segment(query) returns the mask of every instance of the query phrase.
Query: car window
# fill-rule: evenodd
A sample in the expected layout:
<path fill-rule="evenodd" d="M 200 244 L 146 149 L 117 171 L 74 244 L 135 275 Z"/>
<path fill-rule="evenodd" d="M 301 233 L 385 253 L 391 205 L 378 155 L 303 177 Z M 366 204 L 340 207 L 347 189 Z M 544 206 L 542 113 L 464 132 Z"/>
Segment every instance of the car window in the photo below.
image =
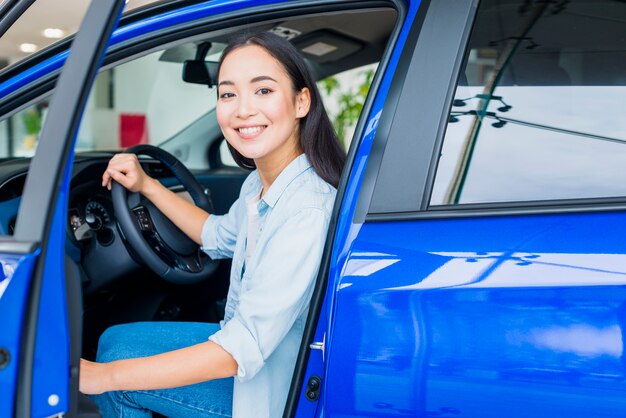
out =
<path fill-rule="evenodd" d="M 76 151 L 115 150 L 142 143 L 161 145 L 181 158 L 188 167 L 196 169 L 208 168 L 204 152 L 192 153 L 185 151 L 196 140 L 205 144 L 207 138 L 193 137 L 193 129 L 187 129 L 194 124 L 214 118 L 212 113 L 216 104 L 216 90 L 203 85 L 189 83 L 182 81 L 183 59 L 194 57 L 196 44 L 190 43 L 170 49 L 149 54 L 100 73 L 94 83 L 77 138 Z M 372 80 L 377 64 L 370 64 L 365 66 L 352 69 L 322 79 L 318 84 L 325 106 L 344 147 L 348 148 Z M 30 156 L 34 154 L 40 129 L 45 117 L 49 100 L 45 98 L 0 122 L 0 157 Z M 224 142 L 220 148 L 221 163 L 228 166 L 237 166 Z"/>
<path fill-rule="evenodd" d="M 195 44 L 186 44 L 172 49 L 155 52 L 122 64 L 114 68 L 103 71 L 99 74 L 92 88 L 79 131 L 76 144 L 76 151 L 117 150 L 143 143 L 158 145 L 167 140 L 179 137 L 178 142 L 193 141 L 186 129 L 200 118 L 210 118 L 209 112 L 216 106 L 216 92 L 205 85 L 187 83 L 182 80 L 183 60 L 194 57 Z M 44 98 L 0 122 L 0 157 L 34 156 L 39 133 L 45 117 L 49 99 Z M 207 159 L 192 159 L 192 168 L 205 168 Z"/>
<path fill-rule="evenodd" d="M 195 48 L 193 44 L 186 44 L 176 48 L 177 53 L 169 50 L 155 52 L 123 64 L 99 74 L 92 91 L 77 139 L 77 151 L 126 148 L 133 145 L 144 143 L 158 145 L 176 135 L 193 122 L 214 108 L 216 103 L 216 94 L 214 89 L 203 85 L 184 82 L 182 76 L 184 55 L 177 55 L 188 48 L 192 59 Z"/>
<path fill-rule="evenodd" d="M 182 78 L 183 61 L 194 57 L 197 45 L 193 42 L 165 50 L 157 51 L 101 72 L 94 83 L 79 130 L 76 146 L 76 151 L 118 150 L 142 143 L 160 145 L 177 156 L 191 169 L 206 169 L 208 165 L 205 153 L 206 137 L 201 134 L 196 135 L 193 125 L 206 126 L 215 120 L 213 112 L 217 99 L 215 90 L 204 85 L 184 82 Z M 377 64 L 370 64 L 321 79 L 318 85 L 326 108 L 343 145 L 348 149 Z M 39 133 L 46 115 L 49 99 L 45 98 L 0 121 L 0 157 L 34 156 Z M 220 157 L 223 165 L 236 166 L 225 142 L 220 146 Z"/>
<path fill-rule="evenodd" d="M 205 52 L 205 60 L 217 61 L 228 37 L 218 38 L 210 42 L 201 40 L 175 45 L 134 58 L 100 72 L 91 91 L 77 137 L 76 151 L 120 150 L 137 144 L 147 143 L 160 146 L 175 155 L 190 169 L 208 169 L 207 142 L 219 139 L 220 131 L 215 118 L 216 91 L 205 84 L 198 84 L 183 81 L 184 61 L 193 60 L 204 46 L 210 46 Z M 320 40 L 330 41 L 324 31 L 315 32 L 294 41 L 312 65 L 312 69 L 321 80 L 320 87 L 325 104 L 342 141 L 347 150 L 376 66 L 370 63 L 382 52 L 363 48 L 355 52 L 356 44 L 343 42 L 341 36 L 333 34 L 332 41 L 344 46 L 332 53 L 308 48 Z M 0 158 L 32 156 L 36 149 L 39 132 L 46 118 L 49 95 L 8 114 L 0 122 Z M 396 14 L 389 10 L 384 13 L 370 14 L 365 12 L 362 19 L 377 20 L 380 26 L 376 31 L 365 31 L 355 22 L 344 29 L 359 36 L 376 39 L 392 25 Z M 296 19 L 272 29 L 278 33 L 294 35 L 310 29 L 306 19 Z M 226 146 L 222 144 L 220 155 L 223 165 L 234 165 Z M 341 14 L 320 20 L 318 24 L 333 25 L 338 20 L 345 27 Z M 356 54 L 351 62 L 339 59 L 351 53 Z M 140 5 L 142 1 L 131 1 L 128 7 Z"/>
<path fill-rule="evenodd" d="M 506 2 L 486 0 L 480 4 L 464 66 L 459 79 L 443 143 L 430 204 L 444 205 L 626 196 L 626 118 L 622 116 L 626 95 L 626 52 L 623 40 L 626 36 L 626 3 L 611 1 L 528 2 L 521 0 Z"/>

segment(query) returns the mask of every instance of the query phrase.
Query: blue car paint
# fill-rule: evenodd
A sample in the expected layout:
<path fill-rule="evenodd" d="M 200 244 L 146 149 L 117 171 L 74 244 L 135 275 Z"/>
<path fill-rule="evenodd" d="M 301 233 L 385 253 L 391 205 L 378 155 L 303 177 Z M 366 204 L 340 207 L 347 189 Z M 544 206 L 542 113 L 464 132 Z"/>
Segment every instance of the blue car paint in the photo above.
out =
<path fill-rule="evenodd" d="M 334 329 L 327 389 L 327 416 L 369 416 L 566 417 L 614 416 L 615 411 L 626 411 L 626 361 L 623 335 L 626 325 L 626 258 L 623 240 L 626 230 L 623 213 L 594 213 L 458 219 L 418 220 L 398 222 L 366 222 L 353 242 L 337 292 Z M 332 377 L 340 369 L 341 376 Z"/>
<path fill-rule="evenodd" d="M 331 260 L 327 291 L 322 311 L 316 331 L 316 342 L 325 339 L 326 363 L 323 371 L 320 362 L 320 354 L 312 354 L 307 366 L 305 382 L 315 375 L 327 377 L 323 380 L 324 389 L 317 410 L 317 416 L 331 416 L 333 408 L 328 404 L 337 400 L 328 396 L 327 382 L 335 376 L 346 375 L 342 362 L 336 363 L 329 355 L 335 342 L 333 338 L 336 326 L 335 321 L 344 322 L 351 322 L 350 317 L 338 316 L 335 311 L 335 294 L 339 288 L 343 270 L 355 238 L 362 225 L 353 223 L 354 214 L 361 185 L 378 124 L 396 68 L 421 2 L 417 1 L 407 1 L 404 21 L 376 95 L 360 141 L 344 195 L 338 219 Z M 306 399 L 305 392 L 301 391 L 296 417 L 310 417 L 311 402 Z"/>
<path fill-rule="evenodd" d="M 318 341 L 326 334 L 326 384 L 319 407 L 301 398 L 297 417 L 312 416 L 495 416 L 603 416 L 625 408 L 623 325 L 626 320 L 624 250 L 623 214 L 542 215 L 469 219 L 352 223 L 356 202 L 377 125 L 398 59 L 420 3 L 410 2 L 404 26 L 373 105 L 344 196 L 335 239 L 327 296 L 316 336 Z M 191 7 L 116 31 L 112 45 L 144 33 L 149 22 L 153 30 L 200 18 L 200 14 L 233 11 L 223 1 Z M 5 292 L 15 294 L 28 280 L 36 255 L 27 255 L 20 262 Z M 24 75 L 26 83 L 60 67 L 64 54 L 41 64 L 39 75 Z M 307 375 L 324 374 L 319 350 L 311 353 Z M 52 275 L 61 273 L 62 244 L 48 250 L 58 258 L 50 266 Z M 21 308 L 9 305 L 11 300 L 24 300 L 0 294 L 0 312 L 20 312 Z M 54 233 L 64 235 L 64 210 L 59 206 L 55 215 Z M 59 372 L 52 371 L 49 379 L 34 388 L 40 394 L 48 394 Z M 0 394 L 0 417 L 12 406 Z M 56 285 L 44 292 L 59 301 L 60 288 Z M 235 8 L 272 2 L 230 2 Z M 16 89 L 16 84 L 1 86 L 0 97 Z M 16 266 L 15 256 L 0 256 L 1 262 Z M 0 347 L 11 346 L 4 338 L 13 334 L 2 331 Z M 46 414 L 54 410 L 39 405 L 36 413 Z M 63 330 L 51 330 L 50 339 L 63 334 Z M 40 333 L 49 318 L 41 316 Z M 0 386 L 5 387 L 2 380 L 11 373 L 0 373 Z"/>
<path fill-rule="evenodd" d="M 69 410 L 70 390 L 70 354 L 69 350 L 70 339 L 67 312 L 68 304 L 66 298 L 66 276 L 64 267 L 67 209 L 69 189 L 73 159 L 71 152 L 63 168 L 63 176 L 59 185 L 59 191 L 52 218 L 48 240 L 45 244 L 44 258 L 38 262 L 43 264 L 42 269 L 41 289 L 39 294 L 33 368 L 31 410 L 32 416 L 44 417 L 62 414 Z M 29 287 L 33 271 L 33 265 L 41 250 L 37 249 L 35 254 L 28 255 L 19 260 L 16 268 L 21 271 L 29 266 L 28 280 L 22 280 L 22 291 L 20 295 L 12 295 L 7 304 L 16 304 L 21 305 L 21 309 L 13 308 L 13 312 L 21 312 L 20 318 L 24 316 L 24 308 L 30 292 Z M 8 398 L 6 411 L 0 411 L 0 417 L 13 415 L 17 380 L 17 367 L 19 360 L 17 353 L 13 365 L 13 374 L 1 373 L 1 377 L 13 377 L 2 384 L 4 395 Z M 21 319 L 14 324 L 17 328 L 13 334 L 12 346 L 7 347 L 11 352 L 19 353 L 23 331 Z M 72 149 L 76 143 L 77 126 L 70 144 Z M 79 117 L 85 109 L 78 109 Z M 48 70 L 54 70 L 55 66 L 50 66 Z M 0 257 L 0 262 L 5 262 L 4 258 Z M 90 90 L 91 84 L 84 87 Z M 120 16 L 116 16 L 116 24 Z"/>
<path fill-rule="evenodd" d="M 27 297 L 33 269 L 40 252 L 36 252 L 22 256 L 13 254 L 0 254 L 0 268 L 0 349 L 6 350 L 9 354 L 8 362 L 0 372 L 0 417 L 11 417 L 14 405 L 14 390 L 20 358 L 19 348 L 23 322 L 25 301 Z"/>
<path fill-rule="evenodd" d="M 35 348 L 35 364 L 33 373 L 32 408 L 33 417 L 46 417 L 65 412 L 69 410 L 69 363 L 70 357 L 69 346 L 70 338 L 68 325 L 66 291 L 65 279 L 74 279 L 70 276 L 66 277 L 64 266 L 66 231 L 67 209 L 71 169 L 73 158 L 70 158 L 66 168 L 57 203 L 57 207 L 52 220 L 52 226 L 45 256 L 45 269 L 43 276 L 38 320 L 37 325 L 37 337 L 38 341 Z M 58 402 L 54 401 L 54 397 L 58 397 Z"/>

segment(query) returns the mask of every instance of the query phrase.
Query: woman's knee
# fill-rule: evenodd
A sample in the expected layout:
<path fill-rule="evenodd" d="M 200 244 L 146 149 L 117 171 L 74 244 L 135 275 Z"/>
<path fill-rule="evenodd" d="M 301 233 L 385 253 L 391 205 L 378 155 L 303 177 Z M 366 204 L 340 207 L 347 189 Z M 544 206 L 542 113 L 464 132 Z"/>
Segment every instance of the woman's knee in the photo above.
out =
<path fill-rule="evenodd" d="M 140 347 L 133 348 L 133 340 L 134 328 L 136 328 L 136 324 L 123 324 L 110 327 L 100 336 L 96 361 L 101 362 L 109 362 L 128 358 L 137 357 L 136 349 Z"/>

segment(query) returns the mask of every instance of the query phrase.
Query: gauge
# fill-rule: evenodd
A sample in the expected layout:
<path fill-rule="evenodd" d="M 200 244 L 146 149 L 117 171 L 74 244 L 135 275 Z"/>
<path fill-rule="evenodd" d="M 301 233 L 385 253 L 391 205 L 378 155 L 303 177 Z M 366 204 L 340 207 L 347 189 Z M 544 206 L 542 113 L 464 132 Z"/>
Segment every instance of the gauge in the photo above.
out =
<path fill-rule="evenodd" d="M 84 220 L 80 215 L 77 209 L 73 208 L 68 210 L 69 220 L 69 222 L 72 232 L 74 232 L 85 222 Z"/>
<path fill-rule="evenodd" d="M 93 215 L 95 218 L 100 220 L 99 224 L 104 225 L 110 223 L 110 217 L 108 212 L 104 206 L 100 203 L 96 201 L 91 201 L 86 204 L 85 210 L 85 218 L 87 219 L 89 215 Z"/>

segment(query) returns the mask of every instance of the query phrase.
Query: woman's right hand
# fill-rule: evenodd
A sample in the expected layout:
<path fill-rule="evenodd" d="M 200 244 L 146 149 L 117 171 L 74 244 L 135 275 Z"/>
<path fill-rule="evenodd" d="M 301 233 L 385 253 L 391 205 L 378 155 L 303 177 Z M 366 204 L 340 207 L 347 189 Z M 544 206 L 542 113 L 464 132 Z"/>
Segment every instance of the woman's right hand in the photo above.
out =
<path fill-rule="evenodd" d="M 113 179 L 130 191 L 135 192 L 144 193 L 146 187 L 152 179 L 145 172 L 142 168 L 135 154 L 125 153 L 114 155 L 110 161 L 102 177 L 102 186 L 111 191 L 111 184 Z"/>

